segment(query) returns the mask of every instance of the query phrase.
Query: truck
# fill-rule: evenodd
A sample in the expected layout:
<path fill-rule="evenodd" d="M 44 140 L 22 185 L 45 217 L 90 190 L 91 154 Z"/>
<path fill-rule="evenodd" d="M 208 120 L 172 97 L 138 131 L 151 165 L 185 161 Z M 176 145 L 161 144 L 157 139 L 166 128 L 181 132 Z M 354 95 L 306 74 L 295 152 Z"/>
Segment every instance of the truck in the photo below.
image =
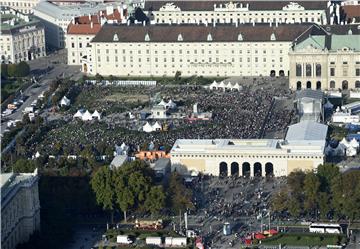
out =
<path fill-rule="evenodd" d="M 133 243 L 133 242 L 128 235 L 117 235 L 117 243 L 120 244 L 126 244 L 128 245 Z"/>
<path fill-rule="evenodd" d="M 165 240 L 165 246 L 174 247 L 185 247 L 187 244 L 187 238 L 185 237 L 166 237 Z"/>
<path fill-rule="evenodd" d="M 160 246 L 162 243 L 162 238 L 160 237 L 146 237 L 146 241 L 145 239 L 147 245 L 155 245 Z"/>
<path fill-rule="evenodd" d="M 155 220 L 140 220 L 136 219 L 135 224 L 135 228 L 137 229 L 154 230 L 158 230 L 163 228 L 163 223 L 161 219 Z"/>
<path fill-rule="evenodd" d="M 30 106 L 31 107 L 25 107 L 25 108 L 23 112 L 24 113 L 30 113 L 34 112 L 34 107 Z"/>

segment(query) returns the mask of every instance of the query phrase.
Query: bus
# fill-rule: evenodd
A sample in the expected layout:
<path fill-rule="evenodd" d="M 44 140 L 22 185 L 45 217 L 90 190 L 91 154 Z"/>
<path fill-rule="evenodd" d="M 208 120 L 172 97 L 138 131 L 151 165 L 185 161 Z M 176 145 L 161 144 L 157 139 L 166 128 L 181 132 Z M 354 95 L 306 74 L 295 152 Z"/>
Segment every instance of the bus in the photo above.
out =
<path fill-rule="evenodd" d="M 319 223 L 318 223 L 312 223 L 309 227 L 309 232 L 314 233 L 325 233 L 336 234 L 340 234 L 342 231 L 341 226 L 338 224 Z"/>

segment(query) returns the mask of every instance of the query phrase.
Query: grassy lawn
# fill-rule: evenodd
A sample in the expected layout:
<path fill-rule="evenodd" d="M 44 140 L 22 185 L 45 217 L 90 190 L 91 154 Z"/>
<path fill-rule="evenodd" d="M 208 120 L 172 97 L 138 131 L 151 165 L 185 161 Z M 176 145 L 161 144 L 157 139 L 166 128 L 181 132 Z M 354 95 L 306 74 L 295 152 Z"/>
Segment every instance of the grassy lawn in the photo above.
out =
<path fill-rule="evenodd" d="M 345 239 L 345 236 L 341 235 L 320 234 L 302 233 L 296 233 L 292 234 L 279 234 L 274 236 L 270 238 L 265 239 L 261 241 L 261 244 L 268 245 L 276 245 L 283 244 L 281 245 L 303 246 L 316 246 L 337 245 L 343 243 Z"/>

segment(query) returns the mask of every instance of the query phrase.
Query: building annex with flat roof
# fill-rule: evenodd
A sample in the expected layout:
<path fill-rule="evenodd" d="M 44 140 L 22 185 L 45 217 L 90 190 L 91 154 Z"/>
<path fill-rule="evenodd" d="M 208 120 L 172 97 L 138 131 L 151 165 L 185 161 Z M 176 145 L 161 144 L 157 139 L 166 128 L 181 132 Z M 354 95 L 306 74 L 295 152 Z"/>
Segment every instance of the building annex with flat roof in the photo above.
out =
<path fill-rule="evenodd" d="M 310 121 L 306 121 L 290 126 L 287 136 L 284 140 L 270 139 L 211 139 L 206 140 L 178 139 L 173 146 L 170 152 L 171 157 L 172 169 L 184 174 L 192 173 L 193 172 L 213 175 L 217 176 L 221 175 L 226 176 L 267 176 L 272 175 L 277 176 L 286 176 L 293 171 L 298 169 L 303 170 L 315 170 L 318 166 L 324 162 L 324 151 L 326 140 L 327 130 L 327 126 L 322 124 Z"/>

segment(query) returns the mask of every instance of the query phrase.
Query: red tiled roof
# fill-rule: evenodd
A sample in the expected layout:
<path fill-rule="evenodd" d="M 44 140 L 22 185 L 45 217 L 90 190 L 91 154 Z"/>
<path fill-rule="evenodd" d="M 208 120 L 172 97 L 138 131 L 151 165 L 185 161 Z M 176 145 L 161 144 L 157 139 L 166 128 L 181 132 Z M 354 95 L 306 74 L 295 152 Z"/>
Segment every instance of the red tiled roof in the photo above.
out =
<path fill-rule="evenodd" d="M 345 15 L 346 13 L 346 18 L 349 18 L 360 17 L 360 5 L 346 5 L 341 8 L 343 8 Z"/>
<path fill-rule="evenodd" d="M 70 34 L 97 34 L 97 33 L 101 28 L 101 18 L 105 18 L 107 21 L 111 20 L 116 22 L 121 23 L 121 16 L 119 10 L 120 9 L 114 8 L 113 13 L 109 14 L 106 13 L 106 11 L 100 11 L 97 15 L 85 16 L 76 17 L 73 22 L 71 22 L 68 26 L 67 33 Z M 123 16 L 127 16 L 127 10 L 124 10 L 123 15 Z"/>

